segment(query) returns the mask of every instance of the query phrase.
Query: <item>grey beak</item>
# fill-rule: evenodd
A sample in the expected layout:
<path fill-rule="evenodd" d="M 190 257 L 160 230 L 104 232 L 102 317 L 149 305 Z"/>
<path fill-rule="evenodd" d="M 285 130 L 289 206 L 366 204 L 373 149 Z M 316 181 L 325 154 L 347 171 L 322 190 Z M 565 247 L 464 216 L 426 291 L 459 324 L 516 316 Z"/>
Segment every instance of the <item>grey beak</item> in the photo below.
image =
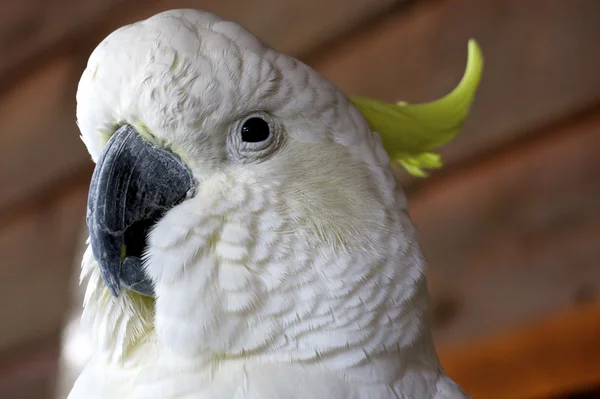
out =
<path fill-rule="evenodd" d="M 93 255 L 99 264 L 102 277 L 113 296 L 119 296 L 121 286 L 148 296 L 154 296 L 154 286 L 145 273 L 142 263 L 142 257 L 149 229 L 170 209 L 192 195 L 195 185 L 192 173 L 176 155 L 143 139 L 131 125 L 123 125 L 108 141 L 96 165 L 92 178 L 89 192 L 87 210 L 87 219 Z"/>

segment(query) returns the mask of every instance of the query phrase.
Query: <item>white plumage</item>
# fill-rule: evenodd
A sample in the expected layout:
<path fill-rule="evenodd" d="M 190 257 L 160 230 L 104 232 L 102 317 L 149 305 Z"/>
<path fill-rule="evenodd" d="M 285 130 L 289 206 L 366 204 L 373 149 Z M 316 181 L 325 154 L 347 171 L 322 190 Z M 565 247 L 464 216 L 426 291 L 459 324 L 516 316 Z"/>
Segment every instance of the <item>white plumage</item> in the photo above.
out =
<path fill-rule="evenodd" d="M 416 233 L 406 211 L 406 199 L 392 176 L 388 157 L 377 134 L 370 131 L 362 115 L 339 89 L 303 63 L 274 51 L 238 25 L 196 10 L 175 10 L 120 29 L 106 38 L 92 54 L 77 92 L 77 117 L 84 141 L 93 159 L 97 160 L 109 136 L 123 123 L 132 124 L 148 139 L 169 149 L 184 159 L 199 183 L 194 196 L 169 211 L 153 228 L 145 257 L 146 271 L 155 283 L 156 300 L 127 291 L 114 299 L 103 283 L 90 250 L 84 256 L 82 278 L 89 278 L 83 320 L 93 337 L 93 354 L 68 399 L 225 399 L 326 398 L 330 399 L 403 398 L 468 398 L 441 370 L 427 326 L 428 298 Z M 258 112 L 269 118 L 279 141 L 259 156 L 227 142 L 243 117 Z"/>

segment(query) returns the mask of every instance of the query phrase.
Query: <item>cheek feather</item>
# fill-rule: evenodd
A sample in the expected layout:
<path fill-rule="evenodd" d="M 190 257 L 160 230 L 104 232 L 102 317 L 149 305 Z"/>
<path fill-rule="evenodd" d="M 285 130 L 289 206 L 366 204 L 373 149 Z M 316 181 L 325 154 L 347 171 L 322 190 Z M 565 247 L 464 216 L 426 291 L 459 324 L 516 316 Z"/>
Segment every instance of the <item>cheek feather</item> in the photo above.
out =
<path fill-rule="evenodd" d="M 363 347 L 373 351 L 381 342 L 398 338 L 399 330 L 380 334 L 376 327 L 382 323 L 395 323 L 406 317 L 405 312 L 397 312 L 392 320 L 383 315 L 393 307 L 389 294 L 404 268 L 394 265 L 407 244 L 397 244 L 402 238 L 389 233 L 400 229 L 399 219 L 381 209 L 377 194 L 366 190 L 350 190 L 351 175 L 364 177 L 353 168 L 348 168 L 340 184 L 332 184 L 317 174 L 304 176 L 311 184 L 298 196 L 302 185 L 288 173 L 289 180 L 262 177 L 271 184 L 258 184 L 255 174 L 239 169 L 217 175 L 199 190 L 196 197 L 181 204 L 169 212 L 153 231 L 150 240 L 153 250 L 148 257 L 148 271 L 154 279 L 158 296 L 156 322 L 158 338 L 181 353 L 211 353 L 220 356 L 258 355 L 300 360 L 320 359 L 335 351 Z M 364 358 L 365 352 L 335 362 L 357 362 Z M 361 222 L 368 230 L 359 231 Z M 370 239 L 377 239 L 377 245 L 371 245 Z M 344 228 L 332 227 L 336 223 Z"/>

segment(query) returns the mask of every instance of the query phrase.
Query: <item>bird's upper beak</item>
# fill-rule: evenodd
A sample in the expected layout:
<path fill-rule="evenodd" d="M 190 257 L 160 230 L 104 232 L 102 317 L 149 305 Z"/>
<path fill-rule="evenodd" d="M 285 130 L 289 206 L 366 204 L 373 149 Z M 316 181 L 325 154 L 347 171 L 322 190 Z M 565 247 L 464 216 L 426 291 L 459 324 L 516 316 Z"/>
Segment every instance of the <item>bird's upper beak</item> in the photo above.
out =
<path fill-rule="evenodd" d="M 98 160 L 92 178 L 88 197 L 87 218 L 93 255 L 99 264 L 102 277 L 113 296 L 118 296 L 122 285 L 143 295 L 154 296 L 153 284 L 146 275 L 142 263 L 142 256 L 145 248 L 148 231 L 167 211 L 191 195 L 195 186 L 193 175 L 186 165 L 172 152 L 154 145 L 140 136 L 132 125 L 124 125 L 110 138 Z"/>

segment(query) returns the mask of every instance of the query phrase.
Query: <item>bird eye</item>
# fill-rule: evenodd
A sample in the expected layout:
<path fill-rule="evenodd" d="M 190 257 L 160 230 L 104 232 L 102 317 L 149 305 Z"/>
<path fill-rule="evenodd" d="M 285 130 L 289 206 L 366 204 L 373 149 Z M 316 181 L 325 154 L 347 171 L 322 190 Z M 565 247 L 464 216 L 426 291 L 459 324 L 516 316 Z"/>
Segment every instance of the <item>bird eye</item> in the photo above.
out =
<path fill-rule="evenodd" d="M 242 141 L 250 143 L 255 143 L 263 141 L 268 139 L 270 132 L 269 124 L 263 119 L 259 117 L 253 117 L 246 120 L 243 124 L 241 130 L 241 137 Z"/>
<path fill-rule="evenodd" d="M 227 146 L 228 156 L 231 161 L 246 164 L 259 162 L 267 158 L 276 151 L 280 145 L 283 138 L 283 132 L 282 125 L 271 115 L 265 112 L 255 112 L 239 120 L 233 124 L 228 137 Z"/>

